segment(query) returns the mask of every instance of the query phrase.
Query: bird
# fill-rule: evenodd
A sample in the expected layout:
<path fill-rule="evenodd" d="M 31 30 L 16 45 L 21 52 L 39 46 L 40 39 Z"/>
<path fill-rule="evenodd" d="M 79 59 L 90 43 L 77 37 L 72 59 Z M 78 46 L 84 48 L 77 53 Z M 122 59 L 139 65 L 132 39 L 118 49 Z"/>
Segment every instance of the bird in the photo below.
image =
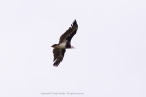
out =
<path fill-rule="evenodd" d="M 66 51 L 66 49 L 75 49 L 75 47 L 71 46 L 71 40 L 76 33 L 78 28 L 78 25 L 76 20 L 74 20 L 70 27 L 60 36 L 59 43 L 57 44 L 52 45 L 51 47 L 53 47 L 53 52 L 54 58 L 53 63 L 54 61 L 53 66 L 58 67 L 58 66 L 62 61 L 64 57 L 64 55 Z"/>

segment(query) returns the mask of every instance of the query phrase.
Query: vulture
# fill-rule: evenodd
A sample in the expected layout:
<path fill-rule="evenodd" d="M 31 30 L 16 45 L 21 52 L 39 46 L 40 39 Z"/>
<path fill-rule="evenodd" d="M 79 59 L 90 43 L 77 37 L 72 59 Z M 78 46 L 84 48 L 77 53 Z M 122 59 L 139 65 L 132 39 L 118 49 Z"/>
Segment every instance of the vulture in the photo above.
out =
<path fill-rule="evenodd" d="M 71 46 L 71 41 L 72 37 L 76 34 L 78 27 L 77 21 L 75 19 L 71 25 L 72 26 L 68 28 L 65 33 L 64 33 L 60 36 L 59 43 L 57 44 L 52 45 L 51 47 L 53 47 L 54 60 L 52 61 L 54 62 L 53 65 L 53 66 L 57 67 L 63 59 L 64 57 L 64 55 L 66 51 L 66 49 L 75 49 L 73 48 L 75 47 Z"/>

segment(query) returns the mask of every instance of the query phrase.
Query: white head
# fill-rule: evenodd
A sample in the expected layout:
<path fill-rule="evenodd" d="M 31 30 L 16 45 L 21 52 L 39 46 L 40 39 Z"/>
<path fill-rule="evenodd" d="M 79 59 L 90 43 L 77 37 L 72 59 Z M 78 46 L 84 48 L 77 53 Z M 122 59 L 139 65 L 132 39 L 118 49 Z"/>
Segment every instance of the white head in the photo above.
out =
<path fill-rule="evenodd" d="M 75 47 L 71 46 L 71 49 L 75 49 Z"/>
<path fill-rule="evenodd" d="M 65 48 L 68 49 L 74 49 L 76 48 L 72 46 L 69 48 Z"/>

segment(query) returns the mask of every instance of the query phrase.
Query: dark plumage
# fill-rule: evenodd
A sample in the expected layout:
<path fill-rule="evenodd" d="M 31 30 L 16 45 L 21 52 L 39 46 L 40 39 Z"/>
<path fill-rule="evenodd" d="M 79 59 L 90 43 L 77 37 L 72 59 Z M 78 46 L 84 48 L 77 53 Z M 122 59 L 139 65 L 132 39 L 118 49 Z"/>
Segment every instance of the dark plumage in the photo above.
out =
<path fill-rule="evenodd" d="M 70 28 L 63 34 L 61 36 L 59 40 L 59 43 L 57 44 L 52 45 L 51 47 L 55 48 L 53 49 L 54 59 L 53 61 L 55 61 L 53 65 L 56 66 L 58 66 L 63 59 L 64 55 L 66 51 L 65 49 L 72 48 L 74 47 L 72 46 L 71 45 L 71 41 L 72 37 L 76 34 L 78 27 L 78 23 L 77 25 L 76 19 L 71 26 L 72 27 L 68 27 Z"/>

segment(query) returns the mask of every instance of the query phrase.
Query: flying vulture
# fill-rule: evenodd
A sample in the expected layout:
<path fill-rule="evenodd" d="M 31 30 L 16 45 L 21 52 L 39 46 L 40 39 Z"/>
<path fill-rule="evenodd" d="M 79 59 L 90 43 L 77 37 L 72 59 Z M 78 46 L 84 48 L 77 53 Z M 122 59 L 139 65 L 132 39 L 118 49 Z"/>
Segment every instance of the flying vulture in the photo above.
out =
<path fill-rule="evenodd" d="M 72 49 L 75 47 L 71 46 L 71 41 L 72 37 L 76 34 L 78 27 L 77 21 L 75 19 L 74 21 L 71 26 L 72 27 L 68 27 L 70 28 L 63 34 L 61 36 L 59 40 L 59 43 L 57 44 L 52 45 L 51 47 L 55 48 L 53 50 L 54 58 L 53 62 L 54 62 L 53 66 L 57 67 L 63 59 L 64 55 L 66 51 L 66 49 Z"/>

